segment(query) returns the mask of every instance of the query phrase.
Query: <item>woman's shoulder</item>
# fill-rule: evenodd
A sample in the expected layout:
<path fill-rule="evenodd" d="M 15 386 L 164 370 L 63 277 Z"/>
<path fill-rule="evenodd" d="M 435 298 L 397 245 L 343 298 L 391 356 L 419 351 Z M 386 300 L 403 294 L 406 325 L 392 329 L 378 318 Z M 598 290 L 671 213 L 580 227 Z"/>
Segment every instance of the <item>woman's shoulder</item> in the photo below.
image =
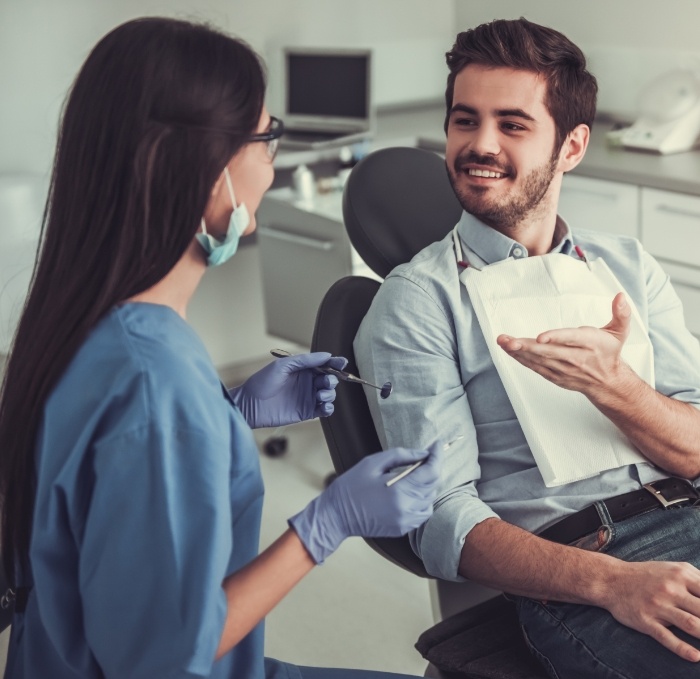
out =
<path fill-rule="evenodd" d="M 191 419 L 198 422 L 203 416 L 211 417 L 212 402 L 220 401 L 221 389 L 219 379 L 203 345 L 191 327 L 170 308 L 141 303 L 126 305 L 113 309 L 94 327 L 65 372 L 49 400 L 47 415 L 59 414 L 63 420 L 92 422 L 97 429 L 118 431 L 148 425 L 164 420 L 185 424 Z"/>
<path fill-rule="evenodd" d="M 216 372 L 202 342 L 192 328 L 173 309 L 161 305 L 136 303 L 119 306 L 110 311 L 93 329 L 77 353 L 71 369 L 92 371 L 94 375 L 117 382 L 136 376 L 174 385 L 180 382 L 217 381 Z"/>

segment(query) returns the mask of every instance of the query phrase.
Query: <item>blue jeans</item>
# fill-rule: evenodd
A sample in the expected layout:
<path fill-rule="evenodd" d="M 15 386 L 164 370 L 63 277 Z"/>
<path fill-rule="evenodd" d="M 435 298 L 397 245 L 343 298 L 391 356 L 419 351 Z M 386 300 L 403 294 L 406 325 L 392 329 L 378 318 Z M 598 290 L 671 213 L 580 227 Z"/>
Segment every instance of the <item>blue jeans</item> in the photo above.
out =
<path fill-rule="evenodd" d="M 700 678 L 700 665 L 683 660 L 650 637 L 621 624 L 606 610 L 590 606 L 552 602 L 545 603 L 527 598 L 515 597 L 520 621 L 530 649 L 553 679 L 659 679 L 668 677 L 673 679 Z M 604 545 L 595 545 L 594 549 L 627 561 L 664 561 L 687 562 L 700 569 L 700 507 L 684 507 L 664 510 L 660 509 L 614 524 L 609 520 L 600 522 L 611 530 Z M 671 626 L 673 634 L 700 649 L 700 641 Z M 606 513 L 599 503 L 599 512 Z"/>

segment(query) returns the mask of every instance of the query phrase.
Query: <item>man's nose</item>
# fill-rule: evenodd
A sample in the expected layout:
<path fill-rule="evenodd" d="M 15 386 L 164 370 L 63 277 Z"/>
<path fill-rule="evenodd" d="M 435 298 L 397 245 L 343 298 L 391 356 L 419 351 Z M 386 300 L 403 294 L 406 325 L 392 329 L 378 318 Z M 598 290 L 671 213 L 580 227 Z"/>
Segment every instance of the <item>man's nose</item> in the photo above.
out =
<path fill-rule="evenodd" d="M 496 124 L 482 122 L 472 136 L 471 143 L 471 150 L 480 155 L 497 155 L 500 151 L 499 131 Z"/>

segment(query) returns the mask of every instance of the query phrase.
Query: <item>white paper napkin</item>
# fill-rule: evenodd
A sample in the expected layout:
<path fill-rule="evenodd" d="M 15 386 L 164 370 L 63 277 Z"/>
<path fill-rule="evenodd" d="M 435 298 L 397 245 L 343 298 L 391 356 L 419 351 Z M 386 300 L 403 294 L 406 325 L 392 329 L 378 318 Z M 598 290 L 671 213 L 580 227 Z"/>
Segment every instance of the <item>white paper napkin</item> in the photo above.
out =
<path fill-rule="evenodd" d="M 485 267 L 480 272 L 469 267 L 459 276 L 467 289 L 495 365 L 547 487 L 557 486 L 594 476 L 605 470 L 647 461 L 630 442 L 626 436 L 582 394 L 559 387 L 517 362 L 497 345 L 496 339 L 501 333 L 515 337 L 534 338 L 546 330 L 584 326 L 602 327 L 612 319 L 612 300 L 623 288 L 602 259 L 590 261 L 591 271 L 583 262 L 560 253 L 516 260 L 510 259 Z M 632 312 L 630 334 L 622 350 L 622 358 L 647 383 L 654 386 L 653 349 L 643 322 L 631 298 L 627 296 Z"/>

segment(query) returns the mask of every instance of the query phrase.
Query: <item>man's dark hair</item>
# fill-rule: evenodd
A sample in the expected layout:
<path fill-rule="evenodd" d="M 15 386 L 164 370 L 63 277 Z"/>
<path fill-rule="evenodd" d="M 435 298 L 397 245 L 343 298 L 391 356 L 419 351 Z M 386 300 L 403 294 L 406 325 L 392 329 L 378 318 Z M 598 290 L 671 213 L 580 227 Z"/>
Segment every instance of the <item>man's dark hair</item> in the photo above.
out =
<path fill-rule="evenodd" d="M 556 30 L 533 23 L 522 17 L 516 20 L 496 20 L 459 33 L 451 50 L 446 53 L 446 61 L 450 71 L 447 81 L 445 132 L 447 130 L 452 104 L 456 75 L 471 63 L 494 68 L 503 67 L 533 72 L 542 75 L 546 81 L 545 105 L 555 123 L 555 150 L 560 149 L 568 134 L 579 124 L 586 124 L 591 129 L 596 110 L 597 84 L 595 77 L 586 69 L 586 60 L 582 51 L 565 36 Z"/>

